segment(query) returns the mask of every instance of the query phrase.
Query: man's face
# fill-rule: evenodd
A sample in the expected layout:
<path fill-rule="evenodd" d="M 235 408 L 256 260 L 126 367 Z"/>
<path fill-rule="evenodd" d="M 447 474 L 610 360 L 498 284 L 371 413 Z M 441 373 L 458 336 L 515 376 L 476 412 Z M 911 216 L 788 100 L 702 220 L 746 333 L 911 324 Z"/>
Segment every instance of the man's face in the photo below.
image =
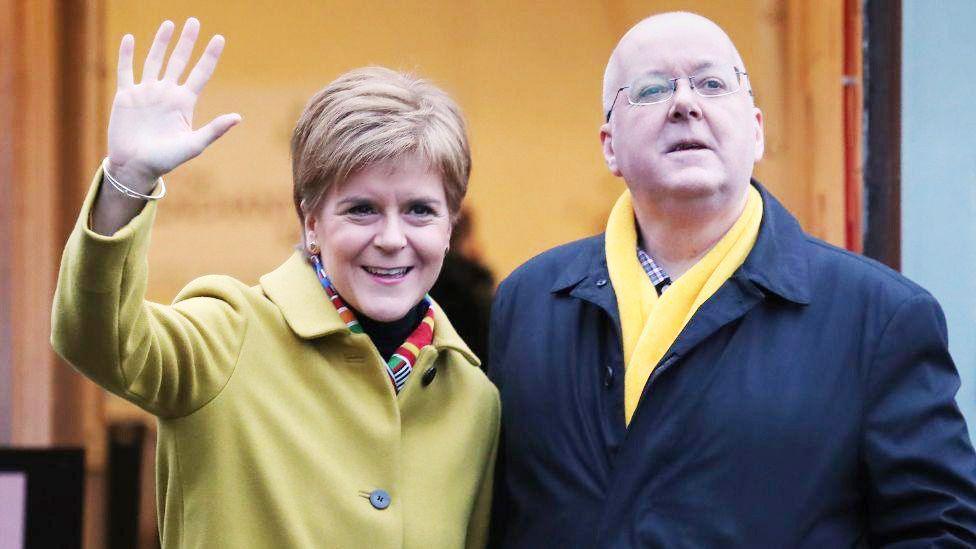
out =
<path fill-rule="evenodd" d="M 743 77 L 739 92 L 719 97 L 702 97 L 691 88 L 687 78 L 678 81 L 673 97 L 666 102 L 648 105 L 631 105 L 624 90 L 617 96 L 610 121 L 600 129 L 605 156 L 612 173 L 624 178 L 637 201 L 653 197 L 723 199 L 740 199 L 751 176 L 754 163 L 762 157 L 764 146 L 761 111 L 752 104 L 747 77 Z M 692 76 L 708 72 L 708 67 L 743 68 L 725 34 L 705 20 L 697 18 L 679 17 L 647 20 L 627 34 L 617 49 L 619 87 L 651 74 L 663 74 L 666 78 Z"/>

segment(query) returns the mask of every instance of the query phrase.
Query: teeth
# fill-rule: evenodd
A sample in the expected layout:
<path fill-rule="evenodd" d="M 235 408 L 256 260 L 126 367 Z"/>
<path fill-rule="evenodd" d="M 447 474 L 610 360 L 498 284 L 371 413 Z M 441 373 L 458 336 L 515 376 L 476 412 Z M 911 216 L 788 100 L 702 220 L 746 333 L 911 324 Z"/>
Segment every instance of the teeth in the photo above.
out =
<path fill-rule="evenodd" d="M 370 267 L 364 267 L 369 273 L 381 276 L 401 276 L 405 274 L 408 269 L 404 267 L 404 268 L 387 269 Z"/>

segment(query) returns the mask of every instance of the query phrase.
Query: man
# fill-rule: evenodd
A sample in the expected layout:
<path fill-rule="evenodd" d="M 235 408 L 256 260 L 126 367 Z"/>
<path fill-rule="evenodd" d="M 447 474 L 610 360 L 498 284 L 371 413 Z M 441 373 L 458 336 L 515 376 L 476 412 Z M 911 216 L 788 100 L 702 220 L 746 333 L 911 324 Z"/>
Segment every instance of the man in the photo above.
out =
<path fill-rule="evenodd" d="M 945 322 L 938 304 L 925 290 L 879 264 L 828 245 L 803 233 L 795 219 L 750 175 L 764 148 L 762 112 L 754 105 L 746 68 L 728 36 L 713 22 L 689 13 L 668 13 L 641 21 L 623 37 L 608 62 L 604 86 L 605 123 L 600 134 L 608 167 L 628 188 L 612 211 L 605 234 L 553 249 L 527 262 L 501 284 L 493 306 L 489 370 L 502 395 L 503 417 L 493 534 L 496 547 L 685 547 L 812 548 L 898 545 L 906 547 L 976 547 L 976 459 L 954 397 L 960 382 L 948 352 Z"/>

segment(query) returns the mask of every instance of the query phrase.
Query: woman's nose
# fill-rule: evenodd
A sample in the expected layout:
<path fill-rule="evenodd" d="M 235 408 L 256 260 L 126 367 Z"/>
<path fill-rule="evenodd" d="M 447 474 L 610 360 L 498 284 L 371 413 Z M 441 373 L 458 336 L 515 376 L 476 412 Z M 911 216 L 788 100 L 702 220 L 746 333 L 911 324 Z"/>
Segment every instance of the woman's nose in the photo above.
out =
<path fill-rule="evenodd" d="M 388 251 L 395 251 L 403 248 L 406 244 L 406 238 L 402 221 L 398 215 L 391 215 L 384 220 L 381 228 L 374 238 L 374 245 L 383 250 Z"/>

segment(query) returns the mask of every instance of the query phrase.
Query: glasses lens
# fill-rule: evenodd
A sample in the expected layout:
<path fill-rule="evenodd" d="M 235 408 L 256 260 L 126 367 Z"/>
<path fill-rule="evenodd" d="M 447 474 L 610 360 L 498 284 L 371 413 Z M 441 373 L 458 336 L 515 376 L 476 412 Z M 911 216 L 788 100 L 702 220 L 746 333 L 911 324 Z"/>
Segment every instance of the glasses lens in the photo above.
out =
<path fill-rule="evenodd" d="M 738 90 L 739 84 L 739 79 L 733 68 L 729 67 L 712 67 L 694 76 L 695 89 L 700 95 L 707 96 L 713 96 L 729 94 Z"/>
<path fill-rule="evenodd" d="M 669 79 L 660 75 L 646 75 L 637 78 L 628 89 L 628 93 L 631 103 L 636 104 L 651 104 L 665 101 L 670 98 L 672 91 L 672 85 Z"/>

